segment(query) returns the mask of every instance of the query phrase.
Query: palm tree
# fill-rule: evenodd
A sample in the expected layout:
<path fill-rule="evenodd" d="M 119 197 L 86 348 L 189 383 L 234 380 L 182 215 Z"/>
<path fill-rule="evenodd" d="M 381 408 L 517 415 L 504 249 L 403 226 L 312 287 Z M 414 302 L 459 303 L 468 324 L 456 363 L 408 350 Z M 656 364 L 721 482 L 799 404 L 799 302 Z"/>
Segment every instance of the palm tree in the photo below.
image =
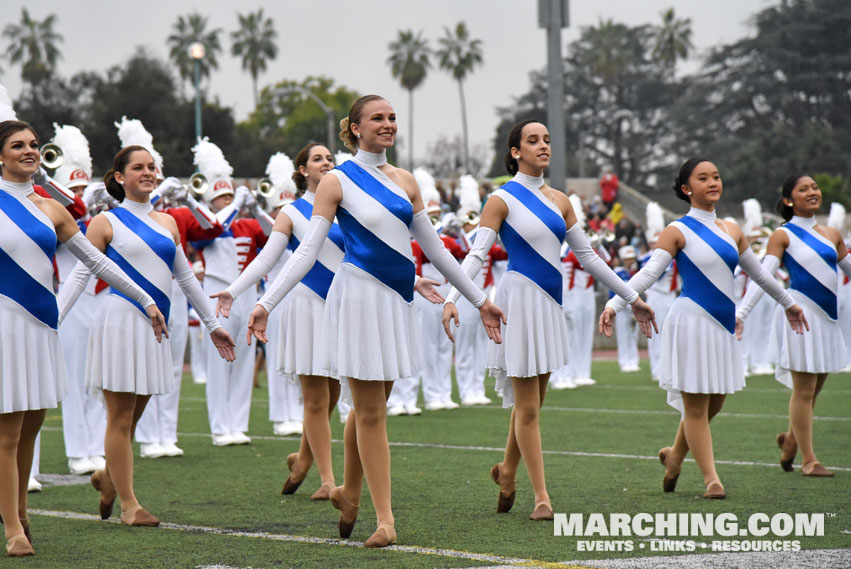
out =
<path fill-rule="evenodd" d="M 440 48 L 436 52 L 439 62 L 440 68 L 450 72 L 458 83 L 462 117 L 464 161 L 465 167 L 470 171 L 468 130 L 467 126 L 466 107 L 463 86 L 463 81 L 474 68 L 482 63 L 482 41 L 478 39 L 471 39 L 468 29 L 463 21 L 456 25 L 454 33 L 448 28 L 444 28 L 444 37 L 439 39 Z"/>
<path fill-rule="evenodd" d="M 194 61 L 189 54 L 189 47 L 196 42 L 201 43 L 205 49 L 205 55 L 200 61 L 200 77 L 209 77 L 211 69 L 218 69 L 217 53 L 221 52 L 220 38 L 221 29 L 206 31 L 208 19 L 196 11 L 185 16 L 180 16 L 173 26 L 173 32 L 167 39 L 170 49 L 169 56 L 177 66 L 180 77 L 184 80 L 192 80 L 194 69 Z"/>
<path fill-rule="evenodd" d="M 409 168 L 413 169 L 414 165 L 413 150 L 413 115 L 413 92 L 424 80 L 431 65 L 430 60 L 431 51 L 421 32 L 415 33 L 411 30 L 399 30 L 397 39 L 389 44 L 390 53 L 387 62 L 390 66 L 393 77 L 398 79 L 403 87 L 409 91 L 409 142 L 408 146 L 409 160 Z"/>
<path fill-rule="evenodd" d="M 234 57 L 242 56 L 242 70 L 248 70 L 253 80 L 253 90 L 255 107 L 257 106 L 258 100 L 257 78 L 259 73 L 266 70 L 268 61 L 276 58 L 278 50 L 275 41 L 277 35 L 271 19 L 263 17 L 263 9 L 261 8 L 255 13 L 250 13 L 246 15 L 238 14 L 239 24 L 239 29 L 230 34 L 233 42 L 231 50 Z"/>
<path fill-rule="evenodd" d="M 673 8 L 669 8 L 660 14 L 662 18 L 661 26 L 652 26 L 652 35 L 654 43 L 653 56 L 656 60 L 661 62 L 668 68 L 673 79 L 677 61 L 688 57 L 689 53 L 694 47 L 691 41 L 691 18 L 677 20 Z"/>
<path fill-rule="evenodd" d="M 22 8 L 20 24 L 8 24 L 5 28 L 3 34 L 10 43 L 5 54 L 12 64 L 22 63 L 22 79 L 27 82 L 33 83 L 45 75 L 54 72 L 61 54 L 57 45 L 63 41 L 63 36 L 54 30 L 57 19 L 56 14 L 51 14 L 42 21 L 33 19 L 26 8 Z"/>

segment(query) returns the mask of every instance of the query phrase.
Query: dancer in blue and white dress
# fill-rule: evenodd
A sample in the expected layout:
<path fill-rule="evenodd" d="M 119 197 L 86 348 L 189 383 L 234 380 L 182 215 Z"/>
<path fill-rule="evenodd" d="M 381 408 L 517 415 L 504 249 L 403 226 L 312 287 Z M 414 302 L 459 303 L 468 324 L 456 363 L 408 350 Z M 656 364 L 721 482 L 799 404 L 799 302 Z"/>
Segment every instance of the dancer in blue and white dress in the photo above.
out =
<path fill-rule="evenodd" d="M 287 465 L 290 472 L 283 486 L 282 494 L 292 494 L 300 487 L 315 459 L 320 474 L 321 486 L 310 498 L 314 500 L 328 500 L 336 482 L 332 466 L 330 416 L 340 396 L 340 384 L 336 377 L 329 377 L 319 356 L 322 342 L 321 325 L 329 288 L 344 256 L 345 247 L 343 235 L 338 224 L 333 223 L 321 247 L 315 264 L 282 303 L 280 330 L 277 343 L 269 343 L 267 353 L 277 352 L 280 371 L 287 380 L 299 380 L 304 404 L 304 424 L 300 450 L 287 456 Z M 267 244 L 237 280 L 223 291 L 212 296 L 217 299 L 217 311 L 228 317 L 234 299 L 267 274 L 287 249 L 296 250 L 307 234 L 320 180 L 334 167 L 333 156 L 325 146 L 313 143 L 303 148 L 296 157 L 295 167 L 286 155 L 282 155 L 289 163 L 289 173 L 297 188 L 304 190 L 302 197 L 284 206 L 278 214 Z M 276 190 L 283 191 L 283 183 L 272 177 Z"/>
<path fill-rule="evenodd" d="M 159 521 L 140 505 L 133 490 L 133 472 L 132 435 L 151 395 L 168 393 L 176 388 L 169 342 L 154 342 L 147 332 L 148 320 L 136 302 L 114 289 L 102 303 L 89 337 L 86 371 L 86 383 L 89 391 L 105 401 L 107 410 L 106 453 L 106 468 L 92 474 L 92 485 L 101 492 L 99 509 L 103 520 L 111 515 L 116 494 L 121 498 L 121 522 L 130 525 L 158 525 Z M 104 180 L 108 192 L 121 203 L 120 207 L 94 217 L 85 236 L 120 267 L 144 290 L 152 297 L 168 319 L 173 275 L 209 330 L 213 343 L 223 358 L 232 361 L 234 357 L 234 341 L 218 322 L 208 307 L 201 288 L 183 252 L 176 222 L 168 214 L 153 211 L 149 198 L 156 185 L 156 166 L 150 152 L 142 146 L 127 146 L 119 152 Z M 90 274 L 84 266 L 77 265 L 60 296 L 60 321 L 85 286 Z"/>
<path fill-rule="evenodd" d="M 652 258 L 629 282 L 636 291 L 643 292 L 659 279 L 672 260 L 676 260 L 683 283 L 682 293 L 672 305 L 663 326 L 660 386 L 668 392 L 668 403 L 682 413 L 674 444 L 660 450 L 659 457 L 666 469 L 663 485 L 664 492 L 674 491 L 684 458 L 690 449 L 702 473 L 706 487 L 704 498 L 721 499 L 727 496 L 715 469 L 709 422 L 721 409 L 726 395 L 744 389 L 745 383 L 739 348 L 735 333 L 735 310 L 733 272 L 738 263 L 754 282 L 765 288 L 786 310 L 786 315 L 795 332 L 802 332 L 807 325 L 802 309 L 761 266 L 737 224 L 716 218 L 715 206 L 722 194 L 722 181 L 716 165 L 704 158 L 692 158 L 684 163 L 676 176 L 673 189 L 678 197 L 690 203 L 691 207 L 687 215 L 665 228 L 658 240 Z M 619 299 L 611 299 L 600 318 L 600 330 L 610 335 L 615 312 L 621 308 Z"/>
<path fill-rule="evenodd" d="M 0 183 L 0 514 L 4 522 L 7 556 L 31 555 L 35 553 L 28 541 L 27 489 L 35 441 L 48 408 L 55 408 L 66 392 L 66 369 L 58 333 L 59 311 L 53 289 L 53 258 L 58 240 L 91 270 L 143 306 L 157 337 L 165 327 L 165 320 L 149 295 L 133 284 L 121 270 L 86 240 L 68 211 L 55 201 L 34 194 L 32 176 L 39 170 L 40 158 L 38 139 L 31 126 L 19 120 L 0 121 L 0 161 L 3 165 Z M 151 336 L 151 328 L 145 328 L 146 335 Z"/>
<path fill-rule="evenodd" d="M 417 184 L 411 174 L 386 163 L 386 149 L 393 146 L 397 127 L 395 110 L 384 98 L 371 94 L 357 100 L 341 124 L 341 138 L 357 155 L 320 180 L 307 235 L 251 315 L 248 329 L 261 341 L 266 341 L 265 330 L 269 312 L 312 268 L 336 216 L 343 233 L 346 253 L 328 292 L 323 319 L 320 355 L 325 367 L 323 375 L 342 378 L 342 396 L 354 401 L 345 428 L 344 484 L 331 491 L 331 503 L 341 511 L 339 534 L 347 538 L 355 523 L 365 473 L 379 526 L 364 546 L 381 548 L 397 541 L 391 504 L 390 455 L 386 429 L 386 401 L 394 381 L 420 372 L 422 359 L 415 323 L 413 300 L 416 279 L 410 239 L 413 235 L 433 264 L 454 284 L 462 288 L 466 297 L 479 307 L 490 338 L 500 341 L 498 322 L 504 315 L 466 276 L 442 244 L 425 211 Z"/>
<path fill-rule="evenodd" d="M 505 342 L 488 346 L 488 368 L 496 380 L 497 391 L 502 394 L 504 407 L 513 406 L 504 461 L 491 467 L 491 476 L 500 487 L 497 512 L 509 512 L 515 497 L 515 474 L 522 457 L 534 490 L 534 510 L 530 517 L 534 520 L 552 520 L 553 512 L 545 481 L 539 422 L 539 412 L 545 396 L 550 373 L 563 367 L 567 362 L 568 331 L 562 308 L 563 278 L 560 259 L 562 241 L 566 239 L 586 269 L 607 286 L 632 302 L 645 331 L 652 321 L 652 310 L 592 250 L 567 196 L 544 184 L 543 173 L 550 160 L 549 134 L 546 126 L 535 120 L 527 120 L 514 125 L 509 134 L 505 168 L 515 177 L 492 194 L 483 209 L 477 237 L 462 266 L 469 276 L 478 274 L 498 232 L 508 254 L 508 269 L 497 288 L 495 301 L 507 310 L 508 323 L 502 326 Z M 451 320 L 458 324 L 457 291 L 453 289 L 445 303 L 443 321 L 446 332 L 452 339 Z"/>
<path fill-rule="evenodd" d="M 834 474 L 820 464 L 813 450 L 812 433 L 813 411 L 815 401 L 830 372 L 841 371 L 851 360 L 838 319 L 837 269 L 841 268 L 845 275 L 851 276 L 851 261 L 840 233 L 834 228 L 818 224 L 815 216 L 822 203 L 822 193 L 816 182 L 809 175 L 795 174 L 785 180 L 776 210 L 787 222 L 772 233 L 762 265 L 772 275 L 782 262 L 790 276 L 790 294 L 803 308 L 809 324 L 809 334 L 793 335 L 784 325 L 779 308 L 775 313 L 770 332 L 768 351 L 775 366 L 775 379 L 793 390 L 789 405 L 789 431 L 777 435 L 777 443 L 781 450 L 780 464 L 785 471 L 793 471 L 792 465 L 799 446 L 802 453 L 801 473 L 806 476 L 829 477 Z M 762 289 L 751 287 L 736 314 L 743 322 L 762 295 Z"/>

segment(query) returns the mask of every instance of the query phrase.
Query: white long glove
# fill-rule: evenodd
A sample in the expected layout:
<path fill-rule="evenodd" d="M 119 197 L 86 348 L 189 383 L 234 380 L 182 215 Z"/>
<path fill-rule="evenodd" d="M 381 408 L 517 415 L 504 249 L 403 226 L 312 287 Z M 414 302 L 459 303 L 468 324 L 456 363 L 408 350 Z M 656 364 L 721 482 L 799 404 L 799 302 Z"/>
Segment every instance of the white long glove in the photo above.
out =
<path fill-rule="evenodd" d="M 478 274 L 483 266 L 489 252 L 496 240 L 497 234 L 492 229 L 485 227 L 480 227 L 477 232 L 472 248 L 467 255 L 461 265 L 461 268 L 470 279 L 475 278 Z M 461 294 L 456 288 L 452 287 L 448 295 L 444 304 L 452 303 L 456 303 Z"/>
<path fill-rule="evenodd" d="M 286 249 L 290 237 L 279 231 L 273 231 L 270 236 L 266 244 L 249 265 L 245 268 L 241 274 L 226 290 L 234 299 L 243 293 L 270 272 L 275 263 L 278 261 Z"/>
<path fill-rule="evenodd" d="M 274 308 L 304 277 L 314 265 L 323 243 L 331 228 L 331 221 L 319 215 L 313 215 L 308 226 L 304 239 L 293 254 L 287 261 L 275 280 L 264 295 L 257 303 L 270 313 Z"/>
<path fill-rule="evenodd" d="M 592 275 L 601 283 L 621 297 L 629 304 L 634 303 L 639 297 L 638 293 L 619 277 L 592 249 L 586 235 L 577 222 L 566 231 L 566 240 L 576 256 L 584 270 Z"/>
<path fill-rule="evenodd" d="M 740 255 L 739 264 L 757 286 L 751 286 L 736 312 L 736 317 L 744 321 L 765 292 L 769 293 L 774 299 L 786 309 L 794 305 L 795 301 L 789 294 L 772 276 L 779 266 L 781 261 L 775 255 L 766 255 L 761 263 L 749 247 L 745 252 Z"/>
<path fill-rule="evenodd" d="M 477 308 L 481 307 L 486 301 L 487 297 L 483 291 L 479 289 L 446 248 L 434 229 L 425 210 L 421 211 L 414 215 L 410 228 L 411 235 L 417 240 L 423 252 L 434 266 L 455 287 Z"/>
<path fill-rule="evenodd" d="M 670 264 L 673 258 L 669 252 L 663 249 L 655 249 L 651 257 L 642 269 L 628 280 L 628 285 L 639 294 L 643 293 L 659 279 Z M 607 308 L 613 308 L 617 313 L 627 305 L 623 298 L 616 296 L 609 300 L 606 305 Z"/>
<path fill-rule="evenodd" d="M 178 246 L 176 249 L 173 268 L 173 274 L 178 284 L 206 327 L 209 333 L 213 333 L 217 329 L 222 327 L 220 323 L 210 308 L 208 300 L 198 280 L 191 269 L 189 262 L 184 253 L 182 247 Z"/>

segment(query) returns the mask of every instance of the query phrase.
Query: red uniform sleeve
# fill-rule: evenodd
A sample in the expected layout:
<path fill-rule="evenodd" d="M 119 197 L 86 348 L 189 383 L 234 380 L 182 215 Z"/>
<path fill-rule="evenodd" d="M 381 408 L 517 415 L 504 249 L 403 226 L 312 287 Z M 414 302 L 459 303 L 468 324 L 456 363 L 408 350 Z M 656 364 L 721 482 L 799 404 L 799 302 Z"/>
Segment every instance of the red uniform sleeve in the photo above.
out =
<path fill-rule="evenodd" d="M 463 260 L 466 256 L 466 252 L 462 249 L 456 240 L 450 237 L 446 236 L 441 236 L 444 245 L 451 254 L 457 259 Z"/>
<path fill-rule="evenodd" d="M 189 241 L 203 241 L 213 239 L 219 236 L 224 231 L 220 223 L 216 218 L 214 227 L 207 229 L 202 228 L 187 206 L 186 207 L 170 208 L 163 211 L 173 217 L 177 223 L 181 236 L 181 242 L 184 244 Z"/>
<path fill-rule="evenodd" d="M 422 276 L 422 265 L 424 261 L 425 257 L 420 246 L 415 240 L 411 240 L 411 244 L 413 256 L 415 261 L 416 273 L 418 276 Z"/>
<path fill-rule="evenodd" d="M 66 208 L 75 220 L 84 217 L 87 213 L 87 209 L 84 203 L 80 197 L 75 196 L 73 203 L 66 206 Z M 40 186 L 38 185 L 34 185 L 34 189 L 35 193 L 44 198 L 52 199 L 49 193 Z"/>
<path fill-rule="evenodd" d="M 490 250 L 489 255 L 493 261 L 499 261 L 508 260 L 508 256 L 507 253 L 501 246 L 494 244 Z"/>

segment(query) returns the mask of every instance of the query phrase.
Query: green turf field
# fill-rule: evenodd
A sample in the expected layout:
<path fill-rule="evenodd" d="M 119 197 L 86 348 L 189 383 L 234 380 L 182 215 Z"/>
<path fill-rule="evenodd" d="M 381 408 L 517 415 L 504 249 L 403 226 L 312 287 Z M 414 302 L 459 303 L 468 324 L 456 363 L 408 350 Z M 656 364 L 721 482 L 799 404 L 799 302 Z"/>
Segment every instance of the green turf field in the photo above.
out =
<path fill-rule="evenodd" d="M 50 486 L 29 497 L 36 558 L 0 561 L 2 566 L 113 568 L 235 567 L 239 568 L 310 567 L 424 568 L 511 565 L 551 566 L 555 562 L 654 555 L 646 548 L 627 553 L 596 553 L 576 550 L 580 538 L 555 536 L 553 522 L 531 522 L 532 492 L 523 468 L 518 472 L 516 505 L 510 514 L 496 515 L 497 486 L 489 479 L 490 466 L 501 459 L 509 415 L 494 398 L 493 406 L 424 413 L 417 417 L 388 417 L 388 431 L 392 446 L 393 504 L 400 547 L 370 551 L 337 539 L 337 513 L 328 502 L 313 503 L 308 497 L 320 484 L 315 468 L 295 496 L 281 496 L 286 455 L 299 447 L 296 437 L 273 437 L 264 376 L 254 393 L 249 446 L 213 447 L 209 439 L 204 388 L 184 380 L 179 424 L 185 457 L 150 460 L 136 458 L 136 491 L 141 503 L 166 524 L 160 528 L 132 528 L 96 519 L 98 495 L 88 484 Z M 747 390 L 728 398 L 726 406 L 712 424 L 717 469 L 729 495 L 726 501 L 702 500 L 704 488 L 696 464 L 686 462 L 675 494 L 661 492 L 663 468 L 655 457 L 659 448 L 671 444 L 678 420 L 647 371 L 626 375 L 619 373 L 616 362 L 594 362 L 595 386 L 549 393 L 541 419 L 549 490 L 555 513 L 730 512 L 742 519 L 753 513 L 826 513 L 825 536 L 799 538 L 802 549 L 851 548 L 851 374 L 831 375 L 817 403 L 814 430 L 817 454 L 824 466 L 841 468 L 833 479 L 812 479 L 780 470 L 774 434 L 785 429 L 789 392 L 769 376 L 750 377 Z M 42 473 L 67 474 L 59 411 L 51 411 L 42 432 Z M 365 487 L 360 516 L 350 543 L 364 541 L 375 529 L 375 519 Z M 339 484 L 342 479 L 342 427 L 334 413 L 334 468 Z"/>

